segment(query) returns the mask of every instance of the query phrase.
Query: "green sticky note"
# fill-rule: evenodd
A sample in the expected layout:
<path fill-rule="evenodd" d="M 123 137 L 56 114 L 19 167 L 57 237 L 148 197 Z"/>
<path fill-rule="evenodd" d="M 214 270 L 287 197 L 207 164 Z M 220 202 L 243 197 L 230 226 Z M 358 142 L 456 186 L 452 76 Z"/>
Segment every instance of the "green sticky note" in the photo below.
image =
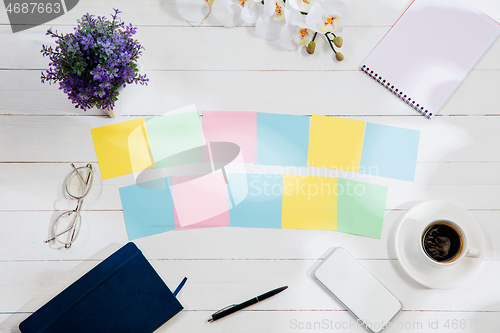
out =
<path fill-rule="evenodd" d="M 146 126 L 153 156 L 155 161 L 158 161 L 157 167 L 175 166 L 199 162 L 202 160 L 201 147 L 203 143 L 203 135 L 202 126 L 198 111 L 160 116 L 146 119 Z"/>
<path fill-rule="evenodd" d="M 337 230 L 343 232 L 379 239 L 381 238 L 388 188 L 384 186 L 366 183 L 342 178 L 338 178 L 337 195 Z"/>

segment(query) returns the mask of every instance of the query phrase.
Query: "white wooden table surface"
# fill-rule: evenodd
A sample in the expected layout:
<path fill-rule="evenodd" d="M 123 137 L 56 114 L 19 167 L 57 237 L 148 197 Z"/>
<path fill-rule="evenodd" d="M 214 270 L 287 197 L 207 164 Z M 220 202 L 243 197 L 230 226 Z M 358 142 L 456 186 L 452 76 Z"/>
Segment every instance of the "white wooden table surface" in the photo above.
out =
<path fill-rule="evenodd" d="M 21 321 L 119 247 L 128 241 L 118 190 L 125 182 L 121 178 L 101 181 L 90 132 L 91 128 L 147 115 L 156 115 L 190 104 L 196 104 L 199 110 L 255 111 L 303 115 L 317 114 L 341 116 L 421 130 L 421 137 L 415 183 L 374 177 L 364 180 L 389 186 L 388 198 L 382 238 L 377 240 L 330 231 L 218 228 L 165 233 L 141 239 L 135 242 L 168 285 L 173 288 L 185 275 L 190 279 L 178 297 L 186 309 L 163 326 L 157 332 L 275 332 L 318 331 L 363 332 L 362 328 L 347 327 L 353 318 L 316 285 L 306 273 L 329 248 L 342 245 L 402 301 L 404 309 L 388 332 L 498 332 L 500 319 L 500 148 L 500 42 L 496 42 L 475 67 L 435 118 L 429 122 L 357 70 L 359 65 L 408 5 L 408 0 L 346 0 L 352 16 L 343 33 L 345 62 L 336 62 L 325 42 L 319 39 L 315 56 L 308 56 L 305 51 L 289 52 L 280 50 L 276 43 L 258 39 L 253 27 L 222 28 L 212 16 L 197 28 L 189 26 L 178 13 L 174 0 L 81 1 L 72 11 L 45 25 L 13 34 L 4 8 L 0 13 L 0 332 L 16 332 Z M 40 55 L 41 44 L 54 43 L 44 32 L 51 26 L 68 33 L 83 14 L 110 15 L 114 6 L 123 11 L 122 19 L 139 27 L 137 37 L 146 48 L 141 63 L 150 80 L 149 86 L 127 86 L 120 99 L 121 118 L 109 119 L 96 110 L 85 112 L 75 109 L 58 87 L 40 83 L 40 71 L 48 67 L 48 60 Z M 433 290 L 420 286 L 407 275 L 396 258 L 393 241 L 396 226 L 405 212 L 419 202 L 434 199 L 450 200 L 465 208 L 478 220 L 486 236 L 486 259 L 480 273 L 464 286 L 451 290 Z M 83 204 L 83 230 L 71 250 L 54 250 L 42 242 L 48 234 L 49 222 L 62 210 L 74 208 L 75 202 L 64 198 L 62 186 L 72 162 L 83 164 L 89 162 L 96 164 L 97 174 L 91 193 Z M 205 322 L 216 309 L 239 302 L 282 285 L 290 288 L 280 295 L 212 324 Z M 469 0 L 494 19 L 500 22 L 500 0 Z M 345 328 L 336 330 L 324 325 L 325 321 L 342 324 Z M 321 328 L 307 330 L 307 324 L 322 323 Z"/>

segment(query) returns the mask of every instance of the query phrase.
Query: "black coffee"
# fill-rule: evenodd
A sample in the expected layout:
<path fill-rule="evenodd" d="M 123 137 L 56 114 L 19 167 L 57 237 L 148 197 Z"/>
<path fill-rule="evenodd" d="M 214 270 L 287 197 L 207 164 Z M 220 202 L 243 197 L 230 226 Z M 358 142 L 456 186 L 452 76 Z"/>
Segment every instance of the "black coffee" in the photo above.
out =
<path fill-rule="evenodd" d="M 460 255 L 462 245 L 462 241 L 458 231 L 453 227 L 446 223 L 440 223 L 438 222 L 428 227 L 423 235 L 423 246 L 426 253 L 429 257 L 439 262 L 444 262 L 451 261 Z"/>

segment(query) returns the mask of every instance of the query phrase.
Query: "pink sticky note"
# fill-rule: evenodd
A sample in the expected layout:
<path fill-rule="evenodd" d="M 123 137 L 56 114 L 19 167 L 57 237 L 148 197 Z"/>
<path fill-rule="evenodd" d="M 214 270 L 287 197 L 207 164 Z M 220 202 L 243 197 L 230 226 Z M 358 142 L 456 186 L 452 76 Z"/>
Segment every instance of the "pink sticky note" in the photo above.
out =
<path fill-rule="evenodd" d="M 212 173 L 199 176 L 180 176 L 172 177 L 172 194 L 174 206 L 180 227 L 184 227 L 196 224 L 210 219 L 216 217 L 229 211 L 229 201 L 228 188 L 224 176 L 220 170 Z"/>
<path fill-rule="evenodd" d="M 238 144 L 240 146 L 244 162 L 247 163 L 252 163 L 256 162 L 257 146 L 257 112 L 242 112 L 220 111 L 204 111 L 202 121 L 203 131 L 208 142 L 230 142 Z"/>
<path fill-rule="evenodd" d="M 201 222 L 189 225 L 185 227 L 181 226 L 176 212 L 174 207 L 174 216 L 175 230 L 178 231 L 195 229 L 230 226 L 230 216 L 229 211 L 217 216 L 213 217 Z"/>

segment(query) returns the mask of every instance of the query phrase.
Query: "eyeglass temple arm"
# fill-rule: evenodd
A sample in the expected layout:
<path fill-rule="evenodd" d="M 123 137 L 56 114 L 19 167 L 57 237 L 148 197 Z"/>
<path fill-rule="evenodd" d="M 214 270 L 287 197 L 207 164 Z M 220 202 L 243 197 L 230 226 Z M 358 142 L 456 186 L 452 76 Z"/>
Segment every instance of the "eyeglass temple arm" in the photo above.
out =
<path fill-rule="evenodd" d="M 45 241 L 44 243 L 48 243 L 54 240 L 58 237 L 71 230 L 72 228 L 73 230 L 73 225 L 64 231 Z"/>
<path fill-rule="evenodd" d="M 78 170 L 72 162 L 71 166 L 75 169 L 77 175 L 80 179 L 85 185 L 88 185 L 91 175 L 91 172 L 87 175 L 87 180 L 85 181 L 82 177 L 78 171 Z M 92 172 L 92 164 L 88 163 L 86 167 L 90 168 L 90 169 Z"/>

